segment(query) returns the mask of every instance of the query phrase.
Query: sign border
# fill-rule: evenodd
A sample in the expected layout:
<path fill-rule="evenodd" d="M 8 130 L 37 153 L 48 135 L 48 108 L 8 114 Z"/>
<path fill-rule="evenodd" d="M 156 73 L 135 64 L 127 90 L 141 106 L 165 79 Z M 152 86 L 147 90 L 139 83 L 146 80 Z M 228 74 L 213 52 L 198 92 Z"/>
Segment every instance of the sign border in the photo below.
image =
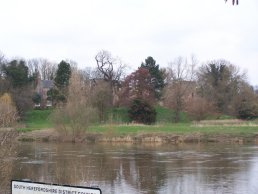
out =
<path fill-rule="evenodd" d="M 70 187 L 74 188 L 89 189 L 96 190 L 100 191 L 100 194 L 102 194 L 102 192 L 100 188 L 94 187 L 77 186 L 65 185 L 53 184 L 49 183 L 37 182 L 22 180 L 18 180 L 14 179 L 12 180 L 11 181 L 11 194 L 12 194 L 12 184 L 15 180 L 17 182 L 28 183 L 32 183 L 46 185 L 52 185 L 57 186 Z"/>

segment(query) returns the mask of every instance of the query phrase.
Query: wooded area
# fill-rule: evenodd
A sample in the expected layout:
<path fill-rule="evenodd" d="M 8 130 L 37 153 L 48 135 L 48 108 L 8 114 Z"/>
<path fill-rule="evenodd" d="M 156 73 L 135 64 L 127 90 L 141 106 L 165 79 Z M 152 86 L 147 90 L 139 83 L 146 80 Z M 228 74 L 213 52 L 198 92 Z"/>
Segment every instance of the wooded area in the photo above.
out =
<path fill-rule="evenodd" d="M 242 119 L 252 119 L 258 117 L 258 102 L 257 95 L 253 87 L 248 83 L 246 74 L 241 71 L 238 67 L 228 61 L 221 59 L 208 61 L 200 64 L 193 55 L 190 60 L 184 57 L 179 57 L 171 61 L 166 68 L 161 68 L 159 64 L 150 56 L 145 59 L 136 70 L 126 76 L 126 66 L 121 59 L 113 57 L 109 51 L 101 51 L 95 56 L 96 64 L 95 68 L 86 67 L 83 69 L 78 68 L 75 62 L 71 61 L 62 61 L 58 64 L 45 59 L 34 59 L 30 60 L 18 59 L 7 60 L 2 53 L 0 63 L 1 67 L 0 88 L 0 102 L 1 126 L 9 126 L 18 119 L 22 119 L 25 113 L 29 110 L 35 108 L 47 108 L 46 104 L 38 107 L 34 104 L 41 104 L 43 100 L 51 101 L 51 107 L 56 110 L 53 119 L 59 127 L 65 128 L 68 124 L 76 130 L 87 126 L 93 122 L 105 122 L 105 114 L 108 110 L 121 107 L 129 109 L 128 113 L 132 122 L 151 124 L 155 122 L 155 106 L 161 106 L 173 110 L 175 115 L 170 122 L 180 122 L 180 113 L 185 112 L 192 120 L 202 120 L 211 117 L 215 118 L 221 115 L 228 115 Z M 44 94 L 37 88 L 42 81 L 47 80 L 53 83 Z"/>

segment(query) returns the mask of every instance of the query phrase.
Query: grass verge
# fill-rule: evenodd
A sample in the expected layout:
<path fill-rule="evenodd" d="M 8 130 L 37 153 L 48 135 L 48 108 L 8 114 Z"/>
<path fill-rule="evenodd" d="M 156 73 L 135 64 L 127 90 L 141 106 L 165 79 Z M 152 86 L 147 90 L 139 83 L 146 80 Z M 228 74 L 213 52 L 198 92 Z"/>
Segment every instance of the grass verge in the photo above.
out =
<path fill-rule="evenodd" d="M 88 130 L 90 131 L 88 132 L 105 133 L 109 133 L 110 131 L 115 135 L 126 134 L 149 133 L 161 133 L 186 134 L 194 134 L 198 133 L 211 135 L 222 134 L 226 134 L 234 136 L 249 136 L 258 133 L 258 126 L 256 125 L 247 125 L 249 124 L 244 125 L 224 126 L 220 125 L 208 126 L 200 126 L 188 123 L 181 123 L 177 124 L 171 124 L 149 125 L 132 125 L 134 124 L 126 125 L 112 125 L 108 124 L 106 125 L 99 125 L 91 126 Z"/>
<path fill-rule="evenodd" d="M 24 123 L 24 127 L 20 128 L 17 129 L 20 131 L 29 131 L 41 129 L 46 128 L 52 128 L 53 126 L 53 125 L 50 119 L 50 116 L 53 111 L 52 109 L 48 109 L 46 110 L 34 110 L 30 111 L 25 114 Z"/>
<path fill-rule="evenodd" d="M 246 121 L 246 122 L 237 120 L 207 121 L 194 124 L 188 120 L 186 115 L 182 113 L 183 120 L 179 124 L 169 123 L 171 119 L 172 112 L 168 109 L 160 107 L 156 107 L 157 113 L 157 125 L 128 124 L 127 115 L 127 109 L 121 108 L 112 110 L 112 120 L 115 122 L 111 122 L 102 125 L 98 124 L 94 125 L 87 129 L 88 132 L 99 133 L 114 135 L 134 134 L 141 133 L 156 133 L 185 134 L 194 134 L 198 133 L 210 135 L 223 134 L 227 134 L 233 136 L 251 136 L 258 133 L 258 121 Z M 48 110 L 34 110 L 27 112 L 25 118 L 24 123 L 24 127 L 17 129 L 20 131 L 29 131 L 41 129 L 52 128 L 55 126 L 51 122 L 50 115 L 54 111 L 50 109 Z"/>

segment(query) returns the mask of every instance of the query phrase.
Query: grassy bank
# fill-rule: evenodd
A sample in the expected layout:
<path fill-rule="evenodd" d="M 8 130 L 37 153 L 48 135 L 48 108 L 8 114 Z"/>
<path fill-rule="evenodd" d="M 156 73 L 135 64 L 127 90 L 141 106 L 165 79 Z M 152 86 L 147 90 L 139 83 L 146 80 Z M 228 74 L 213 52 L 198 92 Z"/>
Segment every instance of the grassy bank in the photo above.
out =
<path fill-rule="evenodd" d="M 51 121 L 51 113 L 53 113 L 53 109 L 49 109 L 45 110 L 32 110 L 26 113 L 23 121 L 23 127 L 20 127 L 20 130 L 25 131 L 29 131 L 41 129 L 46 128 L 51 128 L 53 127 L 53 123 Z M 115 108 L 109 110 L 105 112 L 105 117 L 104 115 L 105 120 L 104 123 L 122 124 L 129 123 L 128 110 L 127 108 Z M 157 106 L 156 108 L 157 114 L 157 123 L 171 123 L 173 120 L 174 116 L 174 112 L 168 109 L 161 107 Z M 180 118 L 181 118 L 180 122 L 184 123 L 188 123 L 190 122 L 185 113 L 181 113 Z"/>
<path fill-rule="evenodd" d="M 21 127 L 17 130 L 24 131 L 29 131 L 41 129 L 46 128 L 52 128 L 53 126 L 50 116 L 53 111 L 52 109 L 48 109 L 46 110 L 33 110 L 26 113 L 25 116 L 23 123 L 23 127 Z"/>
<path fill-rule="evenodd" d="M 17 138 L 21 141 L 27 141 L 60 142 L 87 143 L 91 142 L 128 143 L 168 143 L 172 144 L 187 143 L 205 143 L 209 142 L 220 143 L 258 143 L 258 127 L 254 125 L 250 125 L 244 124 L 236 126 L 202 126 L 191 124 L 168 124 L 147 126 L 145 125 L 113 125 L 109 124 L 107 125 L 91 126 L 86 132 L 74 136 L 72 133 L 68 134 L 54 129 L 48 129 L 36 130 L 29 132 L 23 133 Z"/>
<path fill-rule="evenodd" d="M 113 110 L 109 112 L 110 120 L 106 122 L 108 124 L 96 124 L 87 129 L 87 132 L 92 133 L 98 133 L 117 136 L 118 135 L 150 133 L 156 134 L 157 133 L 164 133 L 185 135 L 186 134 L 199 134 L 208 135 L 225 134 L 233 136 L 244 136 L 248 137 L 258 133 L 258 123 L 255 121 L 224 120 L 217 121 L 205 121 L 197 123 L 190 122 L 185 114 L 182 113 L 181 117 L 183 122 L 177 124 L 168 122 L 172 120 L 173 113 L 172 111 L 161 107 L 157 107 L 157 124 L 155 125 L 125 124 L 128 123 L 127 113 L 127 110 L 123 108 Z M 53 128 L 54 125 L 51 122 L 51 114 L 54 110 L 34 110 L 27 113 L 24 122 L 24 127 L 19 128 L 20 131 L 31 131 L 39 129 Z"/>
<path fill-rule="evenodd" d="M 149 125 L 151 126 L 145 125 L 111 125 L 111 124 L 95 126 L 90 127 L 89 131 L 91 132 L 102 133 L 125 134 L 136 133 L 162 133 L 185 134 L 192 134 L 196 133 L 207 134 L 220 134 L 243 135 L 248 135 L 246 136 L 252 135 L 256 133 L 258 133 L 258 127 L 256 124 L 252 123 L 244 123 L 237 125 L 202 125 L 186 123 L 181 123 L 179 124 L 171 124 Z"/>

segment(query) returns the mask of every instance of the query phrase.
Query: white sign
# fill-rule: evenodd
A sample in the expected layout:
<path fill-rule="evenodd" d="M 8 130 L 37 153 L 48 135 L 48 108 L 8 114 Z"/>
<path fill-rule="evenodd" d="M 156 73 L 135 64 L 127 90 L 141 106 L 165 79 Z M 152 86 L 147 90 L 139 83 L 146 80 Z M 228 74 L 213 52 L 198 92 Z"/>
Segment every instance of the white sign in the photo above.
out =
<path fill-rule="evenodd" d="M 98 188 L 81 187 L 67 186 L 58 185 L 52 184 L 54 185 L 42 183 L 33 182 L 21 181 L 12 180 L 12 194 L 100 194 L 102 193 L 100 189 Z"/>

